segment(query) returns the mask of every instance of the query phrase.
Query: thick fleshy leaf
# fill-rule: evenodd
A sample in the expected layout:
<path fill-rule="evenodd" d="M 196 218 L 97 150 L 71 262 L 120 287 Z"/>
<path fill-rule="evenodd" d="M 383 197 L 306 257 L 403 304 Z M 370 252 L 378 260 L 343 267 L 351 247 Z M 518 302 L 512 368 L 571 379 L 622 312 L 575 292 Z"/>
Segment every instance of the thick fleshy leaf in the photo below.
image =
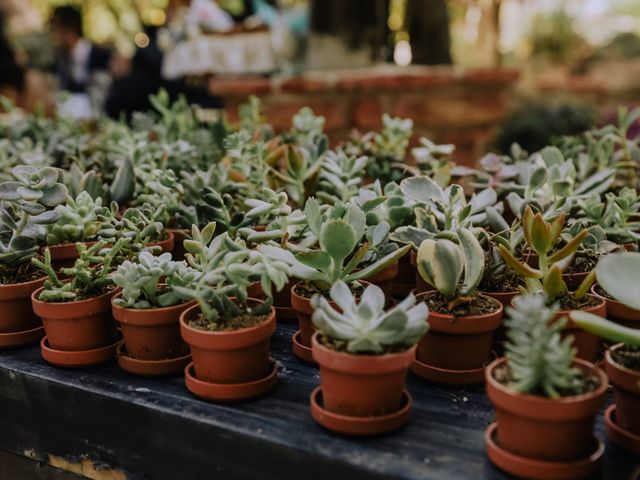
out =
<path fill-rule="evenodd" d="M 321 230 L 320 243 L 321 247 L 331 256 L 336 265 L 342 265 L 343 261 L 354 249 L 357 243 L 356 233 L 352 227 L 343 220 L 331 220 L 323 225 Z"/>
<path fill-rule="evenodd" d="M 62 203 L 67 199 L 68 195 L 68 191 L 66 186 L 62 184 L 54 184 L 52 187 L 44 189 L 42 192 L 42 196 L 38 202 L 48 207 L 54 207 Z"/>
<path fill-rule="evenodd" d="M 602 257 L 596 269 L 596 275 L 598 283 L 607 293 L 617 300 L 636 310 L 640 310 L 640 283 L 639 279 L 640 265 L 640 253 L 627 252 L 623 253 L 612 254 Z"/>
<path fill-rule="evenodd" d="M 40 190 L 33 190 L 33 189 L 21 186 L 17 189 L 17 193 L 22 200 L 31 201 L 36 201 L 40 200 L 44 193 Z"/>
<path fill-rule="evenodd" d="M 544 220 L 541 214 L 537 213 L 532 220 L 530 233 L 533 249 L 540 255 L 545 255 L 551 246 L 550 244 L 551 238 L 549 225 Z"/>
<path fill-rule="evenodd" d="M 613 343 L 623 343 L 626 345 L 640 346 L 640 330 L 624 326 L 605 319 L 596 315 L 583 311 L 571 311 L 570 317 L 576 325 L 583 329 L 592 333 Z"/>
<path fill-rule="evenodd" d="M 39 173 L 43 182 L 44 182 L 46 188 L 52 187 L 57 181 L 59 176 L 59 171 L 52 167 L 44 167 L 40 169 Z"/>
<path fill-rule="evenodd" d="M 4 200 L 11 201 L 19 199 L 20 195 L 18 193 L 18 189 L 23 185 L 18 182 L 7 181 L 7 182 L 0 183 L 0 200 Z"/>
<path fill-rule="evenodd" d="M 300 262 L 312 268 L 325 272 L 329 270 L 331 266 L 331 256 L 327 252 L 323 251 L 315 250 L 303 252 L 297 254 L 296 257 Z"/>
<path fill-rule="evenodd" d="M 562 275 L 562 271 L 557 265 L 553 265 L 543 280 L 543 289 L 549 300 L 553 302 L 559 295 L 567 291 L 567 287 L 563 279 Z"/>
<path fill-rule="evenodd" d="M 319 238 L 321 233 L 322 223 L 322 216 L 319 203 L 315 198 L 311 198 L 306 201 L 305 207 L 305 214 L 307 223 L 311 231 Z"/>
<path fill-rule="evenodd" d="M 501 244 L 498 246 L 500 254 L 506 263 L 520 276 L 524 278 L 532 278 L 537 279 L 541 277 L 540 271 L 534 269 L 527 264 L 521 262 L 517 260 L 509 250 L 503 245 Z"/>
<path fill-rule="evenodd" d="M 417 202 L 425 204 L 431 204 L 436 200 L 444 201 L 445 200 L 442 188 L 430 178 L 426 176 L 420 176 L 418 177 L 411 177 L 403 180 L 400 184 L 400 189 L 404 195 Z"/>
<path fill-rule="evenodd" d="M 457 233 L 460 241 L 460 246 L 464 256 L 464 278 L 461 290 L 461 295 L 468 295 L 474 292 L 477 286 L 483 278 L 485 260 L 484 252 L 479 242 L 474 234 L 469 229 L 459 229 Z"/>
<path fill-rule="evenodd" d="M 31 222 L 37 224 L 50 224 L 55 222 L 62 217 L 61 213 L 55 210 L 50 210 L 42 213 L 38 215 L 31 217 Z"/>

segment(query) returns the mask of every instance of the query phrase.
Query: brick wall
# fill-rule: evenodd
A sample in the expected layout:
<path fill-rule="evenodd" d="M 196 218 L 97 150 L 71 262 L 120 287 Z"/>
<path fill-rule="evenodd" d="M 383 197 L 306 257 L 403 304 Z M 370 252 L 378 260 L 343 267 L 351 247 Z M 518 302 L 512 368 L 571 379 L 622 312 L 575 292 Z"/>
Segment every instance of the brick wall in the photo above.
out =
<path fill-rule="evenodd" d="M 369 69 L 312 73 L 286 80 L 266 78 L 236 79 L 213 78 L 209 82 L 210 92 L 223 97 L 229 118 L 235 121 L 239 104 L 245 102 L 248 95 L 254 94 L 262 99 L 267 117 L 277 131 L 290 128 L 291 117 L 303 106 L 308 106 L 326 118 L 325 128 L 333 143 L 346 136 L 351 129 L 356 128 L 364 131 L 379 128 L 382 112 L 414 119 L 415 143 L 419 136 L 426 136 L 437 142 L 456 144 L 456 161 L 470 166 L 480 158 L 495 134 L 497 127 L 510 110 L 519 74 L 518 70 L 459 70 L 448 67 L 412 67 L 406 68 L 377 67 Z"/>

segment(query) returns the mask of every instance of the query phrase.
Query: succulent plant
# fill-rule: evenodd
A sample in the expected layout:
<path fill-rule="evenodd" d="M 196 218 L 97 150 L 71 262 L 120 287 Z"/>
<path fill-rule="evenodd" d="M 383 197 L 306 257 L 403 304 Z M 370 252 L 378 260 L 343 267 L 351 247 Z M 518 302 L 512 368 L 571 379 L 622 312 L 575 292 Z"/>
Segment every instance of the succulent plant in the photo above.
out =
<path fill-rule="evenodd" d="M 56 211 L 60 213 L 60 217 L 55 223 L 47 225 L 46 242 L 49 245 L 91 241 L 96 239 L 101 224 L 97 217 L 97 213 L 102 207 L 102 199 L 98 198 L 94 200 L 88 192 L 80 192 L 75 199 L 69 197 L 65 203 L 57 206 Z"/>
<path fill-rule="evenodd" d="M 57 169 L 50 167 L 39 168 L 26 166 L 16 166 L 11 171 L 16 180 L 0 183 L 0 276 L 4 283 L 14 283 L 22 279 L 29 267 L 31 258 L 35 255 L 39 241 L 44 239 L 44 226 L 59 220 L 61 214 L 53 209 L 67 199 L 67 189 L 63 184 L 58 182 L 60 175 Z"/>
<path fill-rule="evenodd" d="M 387 312 L 384 311 L 385 299 L 383 291 L 375 285 L 368 285 L 357 303 L 348 285 L 342 281 L 338 281 L 331 287 L 330 296 L 338 308 L 334 309 L 324 296 L 316 294 L 311 298 L 311 304 L 315 308 L 312 318 L 314 324 L 322 334 L 331 340 L 344 345 L 348 353 L 368 353 L 379 354 L 384 353 L 390 349 L 409 348 L 418 343 L 428 329 L 427 319 L 428 309 L 425 303 L 416 304 L 416 298 L 411 294 Z"/>
<path fill-rule="evenodd" d="M 288 281 L 289 267 L 283 262 L 271 259 L 258 251 L 249 249 L 238 239 L 232 240 L 227 233 L 213 237 L 216 227 L 212 222 L 201 230 L 193 226 L 192 239 L 185 241 L 185 247 L 188 251 L 187 260 L 191 266 L 203 274 L 195 287 L 173 286 L 174 292 L 183 300 L 196 299 L 212 330 L 223 329 L 230 319 L 248 313 L 255 316 L 267 314 L 271 305 L 271 289 L 281 290 Z M 256 307 L 251 307 L 247 302 L 247 286 L 258 280 L 268 298 L 266 302 Z"/>
<path fill-rule="evenodd" d="M 455 149 L 455 145 L 451 144 L 444 144 L 440 145 L 436 144 L 427 138 L 421 137 L 419 141 L 421 146 L 412 149 L 411 152 L 416 164 L 418 176 L 421 173 L 430 176 L 435 182 L 444 187 L 449 185 L 454 166 L 451 157 Z"/>
<path fill-rule="evenodd" d="M 340 151 L 335 152 L 329 151 L 326 155 L 320 171 L 318 186 L 317 197 L 323 201 L 330 204 L 338 202 L 348 202 L 358 191 L 363 181 L 362 177 L 365 172 L 365 168 L 368 162 L 367 157 L 363 156 L 357 158 L 348 156 L 344 152 Z"/>
<path fill-rule="evenodd" d="M 578 202 L 579 211 L 572 221 L 584 227 L 598 226 L 604 229 L 608 239 L 619 244 L 630 243 L 637 243 L 640 238 L 640 222 L 635 219 L 640 212 L 640 197 L 634 189 L 624 188 L 617 194 L 610 192 L 605 195 L 605 202 L 603 202 L 600 195 L 596 192 Z"/>
<path fill-rule="evenodd" d="M 119 265 L 113 274 L 113 283 L 122 288 L 122 295 L 114 301 L 117 305 L 127 308 L 142 309 L 166 307 L 178 304 L 182 300 L 174 293 L 172 286 L 176 285 L 182 288 L 193 288 L 201 276 L 201 272 L 187 266 L 184 262 L 172 261 L 170 252 L 155 256 L 148 252 L 144 251 L 139 254 L 137 261 L 133 262 L 128 260 Z"/>
<path fill-rule="evenodd" d="M 100 238 L 115 242 L 119 237 L 131 238 L 133 243 L 144 244 L 160 240 L 164 232 L 164 227 L 162 223 L 158 218 L 162 218 L 164 211 L 164 206 L 160 206 L 154 209 L 149 205 L 127 208 L 120 217 L 118 204 L 112 201 L 109 207 L 102 207 L 97 214 L 102 223 L 101 230 L 97 233 Z"/>
<path fill-rule="evenodd" d="M 164 218 L 160 221 L 168 228 L 190 225 L 187 220 L 191 220 L 184 204 L 184 198 L 185 194 L 183 185 L 179 181 L 174 171 L 154 168 L 149 172 L 141 175 L 141 179 L 144 184 L 143 190 L 138 193 L 133 204 L 136 205 L 142 205 L 147 204 L 156 209 L 163 205 Z"/>
<path fill-rule="evenodd" d="M 359 190 L 350 200 L 350 202 L 359 206 L 365 214 L 368 225 L 375 225 L 383 221 L 387 222 L 393 231 L 399 227 L 412 224 L 415 220 L 414 210 L 415 202 L 407 198 L 401 191 L 398 184 L 391 182 L 385 185 L 384 190 L 379 180 Z"/>
<path fill-rule="evenodd" d="M 313 141 L 304 145 L 284 144 L 274 150 L 267 158 L 269 172 L 276 184 L 282 185 L 290 198 L 299 208 L 303 207 L 308 197 L 316 190 L 321 167 L 325 159 L 325 153 L 328 147 L 328 137 L 323 134 L 315 137 Z"/>
<path fill-rule="evenodd" d="M 366 230 L 365 216 L 361 209 L 354 205 L 337 204 L 322 211 L 318 202 L 313 198 L 306 203 L 305 212 L 309 228 L 319 241 L 319 249 L 303 251 L 294 256 L 291 252 L 277 246 L 265 244 L 257 246 L 259 250 L 269 257 L 289 264 L 294 277 L 311 282 L 321 291 L 327 292 L 336 281 L 343 280 L 348 283 L 370 277 L 397 261 L 409 250 L 409 246 L 402 247 L 392 252 L 363 269 L 355 270 L 367 253 L 370 247 L 368 243 L 363 241 Z"/>
<path fill-rule="evenodd" d="M 523 216 L 523 232 L 526 243 L 530 251 L 538 255 L 539 268 L 534 268 L 523 262 L 516 259 L 511 251 L 503 245 L 499 245 L 500 253 L 507 264 L 522 277 L 531 292 L 543 292 L 549 303 L 553 303 L 564 295 L 569 295 L 576 299 L 581 299 L 587 294 L 595 278 L 595 272 L 591 272 L 583 281 L 576 292 L 570 293 L 562 276 L 563 271 L 569 266 L 575 253 L 588 234 L 586 229 L 579 232 L 562 246 L 558 246 L 558 242 L 564 229 L 566 218 L 564 214 L 560 214 L 553 222 L 546 222 L 540 212 L 534 214 L 531 208 L 527 207 Z"/>
<path fill-rule="evenodd" d="M 110 249 L 107 241 L 99 241 L 88 247 L 81 243 L 76 244 L 79 255 L 73 267 L 60 269 L 60 273 L 64 276 L 64 280 L 60 279 L 51 263 L 51 257 L 49 249 L 45 247 L 43 260 L 34 257 L 31 262 L 48 276 L 44 284 L 44 289 L 40 294 L 39 299 L 46 302 L 59 302 L 76 301 L 91 298 L 102 294 L 113 285 L 112 273 L 120 251 L 130 240 L 121 238 Z"/>
<path fill-rule="evenodd" d="M 442 295 L 450 301 L 457 300 L 464 302 L 465 298 L 472 297 L 476 292 L 483 275 L 485 262 L 484 253 L 480 244 L 474 233 L 470 229 L 461 228 L 456 231 L 456 242 L 443 238 L 427 239 L 422 242 L 418 250 L 417 259 L 418 272 L 425 281 L 432 286 Z"/>
<path fill-rule="evenodd" d="M 382 120 L 382 127 L 381 131 L 373 136 L 372 149 L 374 159 L 368 163 L 367 172 L 369 177 L 379 179 L 385 184 L 391 181 L 400 181 L 405 175 L 406 165 L 405 161 L 406 153 L 410 138 L 413 132 L 413 121 L 409 119 L 394 118 L 384 113 Z"/>
<path fill-rule="evenodd" d="M 322 136 L 325 123 L 325 117 L 316 115 L 310 107 L 303 107 L 292 119 L 292 129 L 290 134 L 298 145 L 307 145 L 315 143 L 316 139 L 321 136 Z"/>
<path fill-rule="evenodd" d="M 508 372 L 507 379 L 508 387 L 517 392 L 533 394 L 555 398 L 581 392 L 583 381 L 581 370 L 573 366 L 576 350 L 573 346 L 573 336 L 568 336 L 562 339 L 561 332 L 566 323 L 566 317 L 554 321 L 558 308 L 547 304 L 542 296 L 534 294 L 528 294 L 514 298 L 514 307 L 506 307 L 507 317 L 505 324 L 507 331 L 506 353 Z"/>

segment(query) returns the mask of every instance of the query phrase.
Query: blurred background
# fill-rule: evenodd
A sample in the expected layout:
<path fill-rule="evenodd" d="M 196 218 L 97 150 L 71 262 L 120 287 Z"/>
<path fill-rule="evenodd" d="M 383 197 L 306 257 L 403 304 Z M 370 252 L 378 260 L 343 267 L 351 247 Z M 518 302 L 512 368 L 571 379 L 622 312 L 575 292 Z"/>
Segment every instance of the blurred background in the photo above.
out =
<path fill-rule="evenodd" d="M 506 151 L 514 140 L 530 150 L 546 145 L 551 134 L 580 132 L 590 126 L 614 120 L 619 104 L 632 107 L 640 103 L 640 0 L 215 0 L 0 0 L 0 93 L 27 111 L 57 112 L 88 120 L 102 114 L 126 118 L 134 111 L 149 108 L 147 97 L 163 86 L 173 97 L 182 96 L 206 109 L 224 108 L 231 118 L 250 93 L 262 97 L 266 114 L 276 129 L 289 125 L 292 114 L 305 104 L 326 117 L 329 135 L 343 136 L 353 129 L 378 129 L 383 112 L 414 119 L 417 134 L 456 144 L 457 161 L 472 163 L 488 148 Z"/>

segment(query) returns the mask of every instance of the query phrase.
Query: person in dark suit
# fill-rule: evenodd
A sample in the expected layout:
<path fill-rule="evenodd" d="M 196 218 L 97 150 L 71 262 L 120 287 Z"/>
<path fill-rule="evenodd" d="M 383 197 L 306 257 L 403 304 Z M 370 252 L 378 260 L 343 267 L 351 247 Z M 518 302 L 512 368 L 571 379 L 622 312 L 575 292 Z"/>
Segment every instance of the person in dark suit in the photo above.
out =
<path fill-rule="evenodd" d="M 109 73 L 110 51 L 94 44 L 84 37 L 82 22 L 82 13 L 78 8 L 68 5 L 56 7 L 52 15 L 50 23 L 50 30 L 54 41 L 59 51 L 59 56 L 56 70 L 60 89 L 74 93 L 87 93 L 96 74 L 101 73 Z"/>

